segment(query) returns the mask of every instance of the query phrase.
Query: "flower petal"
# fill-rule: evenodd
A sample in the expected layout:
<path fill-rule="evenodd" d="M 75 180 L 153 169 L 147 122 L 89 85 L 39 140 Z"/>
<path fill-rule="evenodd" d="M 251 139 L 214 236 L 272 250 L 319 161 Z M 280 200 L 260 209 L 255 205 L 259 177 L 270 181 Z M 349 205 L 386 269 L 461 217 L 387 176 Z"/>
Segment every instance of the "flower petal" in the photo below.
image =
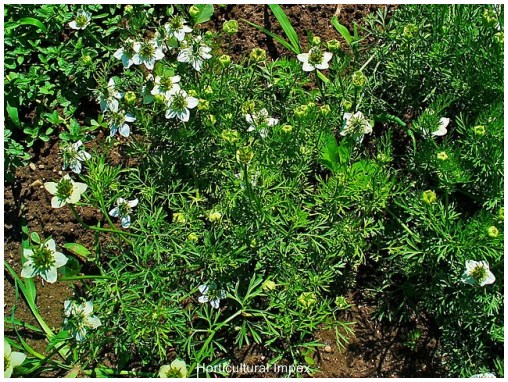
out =
<path fill-rule="evenodd" d="M 54 266 L 57 268 L 64 266 L 68 261 L 68 259 L 63 253 L 59 252 L 54 252 L 54 257 L 55 261 Z"/>
<path fill-rule="evenodd" d="M 304 63 L 308 63 L 309 55 L 309 53 L 300 53 L 302 54 L 298 54 L 297 57 L 298 60 Z"/>
<path fill-rule="evenodd" d="M 123 228 L 129 228 L 131 224 L 131 219 L 129 215 L 121 217 L 121 224 Z"/>
<path fill-rule="evenodd" d="M 38 270 L 35 267 L 32 261 L 31 260 L 24 263 L 23 266 L 21 274 L 21 277 L 26 278 L 32 278 L 38 274 Z"/>
<path fill-rule="evenodd" d="M 43 184 L 45 188 L 50 194 L 55 195 L 57 192 L 57 183 L 53 182 L 47 182 Z"/>
<path fill-rule="evenodd" d="M 136 207 L 138 203 L 138 199 L 137 198 L 133 200 L 127 202 L 130 207 Z"/>
<path fill-rule="evenodd" d="M 199 100 L 197 98 L 193 97 L 187 97 L 187 106 L 190 110 L 191 109 L 197 106 L 199 102 Z"/>
<path fill-rule="evenodd" d="M 22 365 L 25 360 L 27 356 L 24 354 L 23 353 L 14 351 L 14 352 L 11 353 L 10 358 L 10 366 L 14 368 L 15 367 Z"/>
<path fill-rule="evenodd" d="M 206 295 L 208 293 L 209 287 L 208 285 L 200 285 L 198 288 L 199 291 L 204 295 Z"/>
<path fill-rule="evenodd" d="M 52 208 L 60 208 L 66 205 L 67 203 L 65 200 L 61 199 L 56 196 L 54 196 L 51 200 L 51 204 Z"/>
<path fill-rule="evenodd" d="M 53 266 L 41 272 L 40 271 L 40 276 L 49 283 L 53 283 L 57 281 L 57 268 Z"/>
<path fill-rule="evenodd" d="M 120 135 L 127 138 L 130 134 L 130 129 L 129 125 L 125 124 L 119 128 L 119 131 Z"/>

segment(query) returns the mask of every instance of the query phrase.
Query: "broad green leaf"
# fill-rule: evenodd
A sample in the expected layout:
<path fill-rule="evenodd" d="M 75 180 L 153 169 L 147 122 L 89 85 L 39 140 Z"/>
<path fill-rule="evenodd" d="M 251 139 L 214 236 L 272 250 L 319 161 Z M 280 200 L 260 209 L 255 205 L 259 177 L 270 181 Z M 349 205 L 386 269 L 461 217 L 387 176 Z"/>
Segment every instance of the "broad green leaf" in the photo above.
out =
<path fill-rule="evenodd" d="M 66 243 L 63 247 L 73 253 L 77 255 L 86 259 L 91 253 L 87 248 L 80 244 L 76 243 Z"/>
<path fill-rule="evenodd" d="M 337 144 L 335 137 L 332 132 L 327 132 L 321 136 L 320 141 L 320 150 L 321 156 L 319 162 L 329 169 L 334 172 L 338 169 L 338 165 L 340 160 L 339 146 Z"/>
<path fill-rule="evenodd" d="M 15 126 L 20 127 L 20 122 L 19 118 L 18 109 L 17 108 L 12 106 L 7 102 L 6 109 L 7 107 L 7 112 L 10 118 L 14 124 Z"/>
<path fill-rule="evenodd" d="M 293 52 L 297 53 L 297 54 L 301 53 L 301 48 L 300 48 L 298 36 L 288 18 L 280 6 L 275 4 L 268 5 L 272 11 L 283 29 L 291 44 L 293 48 Z"/>
<path fill-rule="evenodd" d="M 193 17 L 194 24 L 200 24 L 206 22 L 210 20 L 214 12 L 214 6 L 211 4 L 196 4 L 193 6 L 197 7 L 200 11 L 197 15 Z"/>
<path fill-rule="evenodd" d="M 351 45 L 353 39 L 350 33 L 346 27 L 339 23 L 339 22 L 336 16 L 333 16 L 331 20 L 332 24 L 335 28 L 342 36 L 346 41 L 348 45 Z"/>
<path fill-rule="evenodd" d="M 293 46 L 281 37 L 280 36 L 257 24 L 256 24 L 244 19 L 240 20 L 255 28 L 261 31 L 271 37 L 276 41 L 289 50 L 296 54 L 300 53 L 299 52 L 295 50 Z"/>
<path fill-rule="evenodd" d="M 22 25 L 32 25 L 37 27 L 42 31 L 45 33 L 47 30 L 47 29 L 42 23 L 42 22 L 37 19 L 29 17 L 24 17 L 26 18 L 22 18 L 16 22 L 17 24 L 17 26 Z"/>

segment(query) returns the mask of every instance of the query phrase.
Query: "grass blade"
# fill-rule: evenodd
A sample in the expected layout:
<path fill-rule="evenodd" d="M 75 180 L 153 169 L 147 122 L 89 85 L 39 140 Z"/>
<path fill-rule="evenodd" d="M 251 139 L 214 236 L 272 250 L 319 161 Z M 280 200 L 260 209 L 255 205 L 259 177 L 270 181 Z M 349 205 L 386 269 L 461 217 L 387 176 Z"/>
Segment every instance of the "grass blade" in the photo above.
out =
<path fill-rule="evenodd" d="M 280 5 L 274 4 L 270 4 L 269 6 L 275 16 L 283 29 L 293 48 L 293 52 L 297 53 L 297 54 L 301 53 L 301 50 L 298 37 L 291 23 L 283 10 Z"/>
<path fill-rule="evenodd" d="M 346 27 L 339 23 L 339 22 L 336 16 L 332 16 L 331 23 L 346 41 L 348 45 L 351 45 L 353 39 L 350 33 Z"/>
<path fill-rule="evenodd" d="M 296 54 L 300 53 L 296 51 L 295 51 L 294 47 L 280 36 L 257 24 L 256 24 L 244 19 L 240 20 L 255 28 L 261 31 L 271 37 L 276 41 L 289 50 Z"/>

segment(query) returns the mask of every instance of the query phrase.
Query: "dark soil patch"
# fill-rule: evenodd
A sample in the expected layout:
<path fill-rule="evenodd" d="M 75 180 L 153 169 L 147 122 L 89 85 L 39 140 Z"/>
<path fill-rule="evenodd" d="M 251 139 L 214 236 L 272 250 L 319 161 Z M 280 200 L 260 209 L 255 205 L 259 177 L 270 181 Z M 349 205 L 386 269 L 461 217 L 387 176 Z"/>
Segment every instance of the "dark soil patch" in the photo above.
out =
<path fill-rule="evenodd" d="M 343 321 L 355 322 L 355 333 L 345 349 L 338 349 L 334 331 L 324 329 L 315 333 L 315 339 L 326 345 L 314 355 L 320 370 L 314 377 L 416 377 L 441 375 L 434 357 L 434 353 L 438 345 L 438 334 L 431 322 L 424 318 L 415 318 L 414 322 L 403 326 L 378 321 L 373 318 L 373 312 L 376 306 L 374 301 L 366 301 L 363 297 L 365 285 L 359 282 L 357 294 L 349 296 L 353 307 L 344 314 Z M 94 234 L 84 229 L 76 220 L 68 208 L 54 209 L 50 207 L 51 195 L 42 187 L 45 181 L 56 181 L 62 177 L 59 149 L 57 139 L 31 150 L 32 165 L 17 169 L 15 183 L 4 185 L 4 236 L 4 258 L 19 275 L 21 271 L 21 233 L 22 219 L 26 219 L 29 230 L 37 232 L 44 238 L 52 236 L 60 250 L 65 243 L 77 242 L 92 250 L 94 242 Z M 231 54 L 237 59 L 247 56 L 253 47 L 264 48 L 273 59 L 290 54 L 287 50 L 258 30 L 241 21 L 245 19 L 261 25 L 277 34 L 284 35 L 282 30 L 266 5 L 228 5 L 224 7 L 218 7 L 214 19 L 203 27 L 220 30 L 225 20 L 235 19 L 240 21 L 240 31 L 231 39 Z M 285 5 L 284 9 L 296 30 L 302 44 L 306 47 L 308 32 L 313 32 L 324 41 L 341 38 L 329 21 L 333 15 L 337 15 L 340 22 L 352 31 L 354 22 L 360 22 L 365 15 L 375 10 L 380 5 Z M 42 283 L 40 279 L 36 279 L 37 293 L 37 304 L 41 314 L 51 328 L 58 330 L 62 323 L 63 301 L 73 296 L 72 284 L 59 282 L 54 284 Z M 10 317 L 15 306 L 15 317 L 31 325 L 38 325 L 21 297 L 15 298 L 13 279 L 7 274 L 4 280 L 4 316 Z M 232 364 L 265 365 L 270 356 L 262 346 L 255 345 L 234 351 Z M 44 338 L 22 330 L 22 335 L 35 350 L 44 352 L 47 344 Z M 102 217 L 100 211 L 86 206 L 78 211 L 87 224 L 96 224 Z M 116 146 L 109 159 L 112 164 L 134 165 L 122 152 L 122 146 Z M 264 374 L 234 373 L 239 377 L 276 377 L 282 374 L 272 371 Z M 421 336 L 414 346 L 408 346 L 408 336 L 415 328 L 421 332 Z M 119 362 L 111 352 L 104 363 L 113 367 Z M 371 270 L 366 268 L 359 275 L 360 282 Z M 94 146 L 105 137 L 100 133 L 96 140 L 89 145 Z M 83 112 L 78 118 L 83 119 L 91 116 Z M 15 332 L 10 330 L 5 335 L 15 337 Z M 288 362 L 280 360 L 280 366 Z"/>

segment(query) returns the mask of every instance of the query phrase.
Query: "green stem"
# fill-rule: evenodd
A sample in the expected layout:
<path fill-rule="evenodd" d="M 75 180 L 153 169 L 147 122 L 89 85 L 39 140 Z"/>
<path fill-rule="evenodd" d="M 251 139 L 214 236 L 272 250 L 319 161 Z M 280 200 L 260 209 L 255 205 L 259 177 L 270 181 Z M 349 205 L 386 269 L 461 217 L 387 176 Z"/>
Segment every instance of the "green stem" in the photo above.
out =
<path fill-rule="evenodd" d="M 395 215 L 389 208 L 386 208 L 386 211 L 402 226 L 406 232 L 407 232 L 412 236 L 414 236 L 414 234 L 408 226 L 400 220 L 400 218 Z"/>

